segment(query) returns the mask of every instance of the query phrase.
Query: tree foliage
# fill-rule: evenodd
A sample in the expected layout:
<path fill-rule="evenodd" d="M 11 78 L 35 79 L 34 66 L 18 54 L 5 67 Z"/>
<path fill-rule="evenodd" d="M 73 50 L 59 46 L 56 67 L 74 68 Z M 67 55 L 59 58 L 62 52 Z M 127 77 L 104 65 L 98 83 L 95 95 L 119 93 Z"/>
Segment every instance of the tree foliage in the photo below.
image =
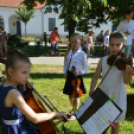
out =
<path fill-rule="evenodd" d="M 22 7 L 18 6 L 18 10 L 15 11 L 15 12 L 17 15 L 18 16 L 17 19 L 21 21 L 25 24 L 25 38 L 26 36 L 26 27 L 27 23 L 31 20 L 29 19 L 36 17 L 34 16 L 35 10 L 31 9 L 32 10 L 28 10 L 27 7 Z"/>
<path fill-rule="evenodd" d="M 46 3 L 45 13 L 49 13 L 54 12 L 59 13 L 59 9 L 61 11 L 60 14 L 59 19 L 64 19 L 63 23 L 61 24 L 65 24 L 69 30 L 69 33 L 72 33 L 75 29 L 75 27 L 78 31 L 82 31 L 87 33 L 91 27 L 100 27 L 102 23 L 107 23 L 107 20 L 111 20 L 115 26 L 117 26 L 121 20 L 125 18 L 125 11 L 128 7 L 134 8 L 133 4 L 134 4 L 133 0 L 47 0 Z M 32 7 L 36 4 L 36 0 L 24 0 L 24 2 L 27 6 Z M 38 0 L 38 2 L 42 3 L 46 1 L 44 0 Z"/>

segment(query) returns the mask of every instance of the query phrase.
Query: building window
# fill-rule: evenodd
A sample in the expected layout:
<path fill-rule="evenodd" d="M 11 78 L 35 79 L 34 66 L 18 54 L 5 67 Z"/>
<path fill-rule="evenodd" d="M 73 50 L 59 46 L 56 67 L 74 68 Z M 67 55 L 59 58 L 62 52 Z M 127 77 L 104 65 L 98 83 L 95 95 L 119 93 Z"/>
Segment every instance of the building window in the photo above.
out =
<path fill-rule="evenodd" d="M 4 20 L 2 19 L 0 19 L 0 27 L 1 25 L 4 29 Z"/>
<path fill-rule="evenodd" d="M 54 29 L 56 25 L 56 19 L 54 18 L 49 18 L 49 31 L 54 31 Z"/>
<path fill-rule="evenodd" d="M 66 24 L 64 24 L 64 32 L 68 32 L 67 27 L 66 29 Z"/>

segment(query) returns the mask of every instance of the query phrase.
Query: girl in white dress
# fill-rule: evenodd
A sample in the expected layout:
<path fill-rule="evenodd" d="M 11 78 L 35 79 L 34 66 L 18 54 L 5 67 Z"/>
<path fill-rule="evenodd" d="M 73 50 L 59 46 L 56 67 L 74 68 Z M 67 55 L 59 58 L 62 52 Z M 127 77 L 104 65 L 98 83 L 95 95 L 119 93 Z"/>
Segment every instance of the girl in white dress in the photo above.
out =
<path fill-rule="evenodd" d="M 115 97 L 114 101 L 123 111 L 123 113 L 116 119 L 114 123 L 116 127 L 112 127 L 112 134 L 118 134 L 119 132 L 119 124 L 120 122 L 125 120 L 127 104 L 127 96 L 126 91 L 125 84 L 127 84 L 131 81 L 133 72 L 133 69 L 128 65 L 126 65 L 126 70 L 119 70 L 115 67 L 117 66 L 113 66 L 106 77 L 102 83 L 100 88 L 101 88 L 103 92 L 107 94 L 110 98 L 114 95 L 115 95 Z M 124 40 L 123 34 L 117 31 L 115 31 L 110 35 L 109 42 L 109 48 L 111 52 L 111 54 L 102 58 L 101 58 L 99 62 L 95 73 L 91 83 L 89 95 L 91 95 L 94 91 L 96 85 L 99 77 L 101 74 L 102 71 L 102 77 L 104 77 L 104 76 L 108 70 L 110 66 L 107 64 L 107 60 L 109 56 L 118 54 L 121 50 L 123 46 L 124 42 L 125 38 Z"/>

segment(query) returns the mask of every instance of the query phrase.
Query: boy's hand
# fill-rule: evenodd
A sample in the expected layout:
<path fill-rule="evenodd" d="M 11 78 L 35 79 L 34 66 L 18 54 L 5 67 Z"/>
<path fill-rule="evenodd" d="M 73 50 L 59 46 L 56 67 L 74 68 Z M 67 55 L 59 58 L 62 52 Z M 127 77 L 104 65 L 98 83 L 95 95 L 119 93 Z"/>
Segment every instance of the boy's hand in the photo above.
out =
<path fill-rule="evenodd" d="M 133 73 L 133 69 L 128 65 L 126 65 L 126 73 L 132 75 Z"/>

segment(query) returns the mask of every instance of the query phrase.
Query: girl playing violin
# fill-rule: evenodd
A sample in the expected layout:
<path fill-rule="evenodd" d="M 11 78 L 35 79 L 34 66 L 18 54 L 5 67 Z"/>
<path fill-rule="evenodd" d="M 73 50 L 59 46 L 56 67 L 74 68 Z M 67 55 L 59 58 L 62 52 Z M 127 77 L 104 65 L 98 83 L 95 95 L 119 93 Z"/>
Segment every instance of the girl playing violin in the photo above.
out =
<path fill-rule="evenodd" d="M 131 81 L 133 72 L 133 69 L 128 65 L 126 65 L 126 70 L 118 70 L 116 66 L 114 65 L 109 72 L 102 83 L 100 87 L 104 93 L 108 95 L 111 98 L 114 94 L 115 96 L 114 102 L 123 110 L 123 113 L 116 119 L 114 125 L 117 127 L 112 127 L 112 131 L 111 134 L 118 134 L 119 132 L 119 123 L 124 120 L 125 120 L 127 104 L 127 98 L 125 84 L 127 84 Z M 109 42 L 109 47 L 111 54 L 100 59 L 99 64 L 98 62 L 97 68 L 91 83 L 89 95 L 90 95 L 93 93 L 97 83 L 98 79 L 102 71 L 102 77 L 104 77 L 104 76 L 108 70 L 110 66 L 107 64 L 107 60 L 110 56 L 115 55 L 117 55 L 121 50 L 123 46 L 125 39 L 125 38 L 121 32 L 115 31 L 110 35 Z"/>
<path fill-rule="evenodd" d="M 26 118 L 27 118 L 32 122 L 35 124 L 49 120 L 56 116 L 60 118 L 65 117 L 63 118 L 67 119 L 67 116 L 63 113 L 58 112 L 42 113 L 36 113 L 28 106 L 23 97 L 23 94 L 21 90 L 17 89 L 17 87 L 18 83 L 23 85 L 24 84 L 25 84 L 30 76 L 29 75 L 31 67 L 30 59 L 20 52 L 16 50 L 11 50 L 6 54 L 8 55 L 6 61 L 6 80 L 0 86 L 0 114 L 2 118 L 2 134 L 42 134 L 39 132 L 35 132 L 31 127 Z"/>
<path fill-rule="evenodd" d="M 72 84 L 72 80 L 78 78 L 76 79 L 80 79 L 81 82 L 79 86 L 82 91 L 85 95 L 86 91 L 86 89 L 85 89 L 82 77 L 82 75 L 86 73 L 88 69 L 88 63 L 86 53 L 81 50 L 80 46 L 81 42 L 80 39 L 80 35 L 77 33 L 73 33 L 70 37 L 70 43 L 68 47 L 68 49 L 65 55 L 64 64 L 64 76 L 66 79 L 65 87 L 64 88 L 63 93 L 69 95 L 69 99 L 71 104 L 73 108 L 71 112 L 70 113 L 71 117 L 70 118 L 71 120 L 75 120 L 75 116 L 72 115 L 75 113 L 79 106 L 79 99 L 78 95 L 77 97 L 72 95 L 73 90 L 75 90 L 73 85 Z M 73 67 L 77 68 L 74 70 L 72 70 Z"/>

